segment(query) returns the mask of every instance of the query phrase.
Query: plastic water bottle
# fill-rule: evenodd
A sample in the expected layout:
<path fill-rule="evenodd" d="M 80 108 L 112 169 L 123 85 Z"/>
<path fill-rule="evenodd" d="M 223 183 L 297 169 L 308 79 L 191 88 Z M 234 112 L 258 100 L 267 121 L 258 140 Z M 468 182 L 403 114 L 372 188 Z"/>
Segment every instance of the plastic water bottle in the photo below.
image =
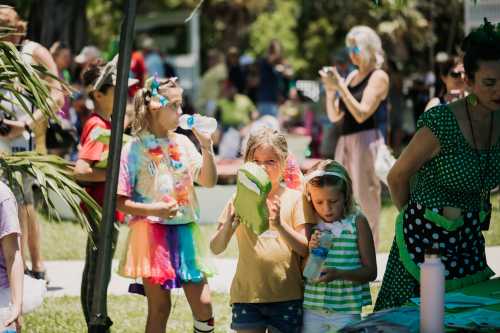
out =
<path fill-rule="evenodd" d="M 189 130 L 195 128 L 199 131 L 208 134 L 212 134 L 217 128 L 217 123 L 216 119 L 209 117 L 198 115 L 200 114 L 191 115 L 183 114 L 179 119 L 179 125 L 182 129 Z"/>
<path fill-rule="evenodd" d="M 11 313 L 11 308 L 10 306 L 8 307 L 4 307 L 0 308 L 0 333 L 16 333 L 16 329 L 14 324 L 7 327 L 3 326 L 5 321 L 7 320 Z"/>
<path fill-rule="evenodd" d="M 303 276 L 310 281 L 314 281 L 320 277 L 323 264 L 327 257 L 330 248 L 332 243 L 333 236 L 331 232 L 326 230 L 322 230 L 319 239 L 320 246 L 316 248 L 312 249 L 307 261 L 306 265 L 304 269 Z"/>
<path fill-rule="evenodd" d="M 431 251 L 426 251 L 424 262 L 420 265 L 420 295 L 421 299 L 420 306 L 420 333 L 444 333 L 444 302 L 445 286 L 444 266 L 441 261 L 439 254 L 439 248 L 438 244 L 434 244 Z"/>

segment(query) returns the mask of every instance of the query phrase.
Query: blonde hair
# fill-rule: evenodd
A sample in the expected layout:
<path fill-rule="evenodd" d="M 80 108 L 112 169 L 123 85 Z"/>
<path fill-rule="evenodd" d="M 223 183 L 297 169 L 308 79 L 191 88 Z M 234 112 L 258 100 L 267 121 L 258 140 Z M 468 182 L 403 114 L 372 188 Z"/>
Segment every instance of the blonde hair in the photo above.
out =
<path fill-rule="evenodd" d="M 308 175 L 312 175 L 315 171 L 321 171 L 329 173 L 311 178 L 305 185 L 305 197 L 304 204 L 305 202 L 304 210 L 306 213 L 315 211 L 311 201 L 310 194 L 308 191 L 308 187 L 310 186 L 322 188 L 322 187 L 331 186 L 344 194 L 345 204 L 344 214 L 349 215 L 355 212 L 356 208 L 356 204 L 353 196 L 352 181 L 346 169 L 339 163 L 335 161 L 327 159 L 319 162 L 312 167 L 306 175 L 307 180 Z"/>
<path fill-rule="evenodd" d="M 149 129 L 150 127 L 148 116 L 148 110 L 152 95 L 152 91 L 151 87 L 150 80 L 148 80 L 145 85 L 146 87 L 139 89 L 134 96 L 134 114 L 132 124 L 132 133 L 135 135 L 139 134 L 144 131 Z M 180 87 L 174 78 L 167 78 L 159 82 L 159 90 L 181 89 Z"/>
<path fill-rule="evenodd" d="M 267 144 L 273 148 L 278 156 L 281 167 L 283 168 L 288 155 L 288 147 L 287 142 L 285 136 L 278 131 L 267 127 L 263 127 L 251 132 L 247 142 L 246 147 L 243 154 L 245 163 L 253 160 L 254 154 L 257 148 Z"/>
<path fill-rule="evenodd" d="M 350 30 L 346 36 L 346 45 L 349 47 L 358 46 L 360 50 L 360 54 L 364 62 L 374 65 L 377 69 L 382 67 L 384 60 L 384 52 L 382 48 L 382 43 L 380 38 L 376 32 L 371 28 L 367 26 L 355 26 Z"/>
<path fill-rule="evenodd" d="M 0 5 L 0 26 L 15 29 L 15 33 L 25 35 L 27 28 L 27 22 L 21 19 L 16 11 L 13 7 L 5 5 Z"/>

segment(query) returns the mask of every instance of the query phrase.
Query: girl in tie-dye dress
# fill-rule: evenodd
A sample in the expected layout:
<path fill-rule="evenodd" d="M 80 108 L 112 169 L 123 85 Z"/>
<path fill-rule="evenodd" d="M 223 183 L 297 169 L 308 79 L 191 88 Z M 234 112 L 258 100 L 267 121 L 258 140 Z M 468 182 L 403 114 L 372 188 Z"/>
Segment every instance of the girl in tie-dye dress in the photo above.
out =
<path fill-rule="evenodd" d="M 199 238 L 199 208 L 194 188 L 195 181 L 201 185 L 210 187 L 214 185 L 217 177 L 213 155 L 212 142 L 210 136 L 193 131 L 201 146 L 202 155 L 187 137 L 173 132 L 178 126 L 182 100 L 182 90 L 172 78 L 161 82 L 153 79 L 135 95 L 135 119 L 133 125 L 135 137 L 123 148 L 118 190 L 118 208 L 131 216 L 129 223 L 130 230 L 125 252 L 120 264 L 119 272 L 123 276 L 142 280 L 145 294 L 148 300 L 147 332 L 165 331 L 170 308 L 170 289 L 182 287 L 193 312 L 195 332 L 213 332 L 214 327 L 209 289 L 206 279 L 210 272 L 203 262 Z"/>

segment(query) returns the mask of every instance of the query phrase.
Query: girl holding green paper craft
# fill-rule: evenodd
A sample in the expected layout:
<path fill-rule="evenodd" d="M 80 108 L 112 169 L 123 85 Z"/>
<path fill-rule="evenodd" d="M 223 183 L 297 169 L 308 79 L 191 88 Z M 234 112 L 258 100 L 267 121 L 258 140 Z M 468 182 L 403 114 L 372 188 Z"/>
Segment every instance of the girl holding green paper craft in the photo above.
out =
<path fill-rule="evenodd" d="M 307 200 L 304 206 L 305 211 L 313 213 L 318 221 L 308 246 L 313 251 L 320 246 L 320 240 L 326 232 L 331 238 L 330 245 L 325 252 L 326 256 L 323 262 L 321 275 L 317 279 L 307 280 L 304 295 L 304 318 L 303 333 L 321 333 L 336 332 L 347 325 L 360 319 L 362 307 L 372 303 L 370 293 L 369 282 L 376 278 L 377 270 L 374 241 L 367 219 L 355 206 L 353 195 L 351 178 L 345 168 L 337 162 L 330 160 L 325 160 L 315 165 L 305 178 L 305 191 Z M 306 277 L 309 262 L 304 273 Z"/>
<path fill-rule="evenodd" d="M 302 312 L 303 284 L 301 270 L 301 258 L 307 257 L 308 251 L 306 235 L 309 229 L 304 217 L 302 206 L 303 193 L 287 188 L 281 184 L 288 154 L 286 139 L 281 133 L 268 128 L 262 128 L 250 134 L 244 154 L 244 162 L 253 162 L 263 168 L 267 174 L 272 186 L 268 196 L 269 230 L 259 235 L 245 224 L 241 223 L 235 215 L 232 200 L 228 203 L 219 219 L 219 227 L 210 244 L 211 250 L 216 254 L 222 253 L 235 233 L 239 250 L 237 269 L 231 285 L 230 298 L 233 313 L 231 328 L 239 332 L 276 332 L 289 333 L 300 332 L 302 324 Z"/>
<path fill-rule="evenodd" d="M 200 213 L 194 186 L 194 182 L 206 187 L 214 186 L 217 179 L 211 136 L 192 130 L 200 144 L 202 153 L 200 154 L 193 143 L 186 136 L 173 132 L 179 124 L 179 118 L 182 113 L 182 89 L 174 78 L 159 81 L 154 78 L 146 82 L 146 87 L 138 91 L 134 97 L 135 117 L 132 125 L 134 137 L 122 148 L 117 205 L 120 210 L 131 215 L 128 240 L 119 268 L 120 275 L 134 279 L 142 279 L 142 284 L 132 284 L 130 292 L 145 294 L 148 300 L 147 333 L 165 332 L 171 308 L 171 290 L 178 288 L 183 289 L 193 314 L 194 332 L 214 333 L 214 323 L 210 293 L 207 278 L 212 273 L 206 266 L 200 241 L 201 233 L 198 225 Z"/>

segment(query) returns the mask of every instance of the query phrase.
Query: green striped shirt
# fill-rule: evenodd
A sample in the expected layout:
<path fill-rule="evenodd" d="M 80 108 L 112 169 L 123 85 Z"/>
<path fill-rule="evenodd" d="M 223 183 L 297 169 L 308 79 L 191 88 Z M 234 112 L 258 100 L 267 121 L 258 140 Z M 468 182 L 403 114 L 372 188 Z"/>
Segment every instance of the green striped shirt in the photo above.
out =
<path fill-rule="evenodd" d="M 304 308 L 311 309 L 318 309 L 336 311 L 353 314 L 360 314 L 363 306 L 372 304 L 370 291 L 368 283 L 360 283 L 344 280 L 335 280 L 327 283 L 306 283 L 304 295 Z M 361 267 L 360 258 L 357 241 L 357 235 L 356 220 L 357 214 L 353 214 L 345 219 L 343 223 L 348 222 L 352 226 L 351 230 L 343 230 L 339 237 L 334 237 L 331 248 L 329 250 L 327 258 L 322 266 L 325 268 L 333 268 L 341 270 L 353 270 Z"/>

